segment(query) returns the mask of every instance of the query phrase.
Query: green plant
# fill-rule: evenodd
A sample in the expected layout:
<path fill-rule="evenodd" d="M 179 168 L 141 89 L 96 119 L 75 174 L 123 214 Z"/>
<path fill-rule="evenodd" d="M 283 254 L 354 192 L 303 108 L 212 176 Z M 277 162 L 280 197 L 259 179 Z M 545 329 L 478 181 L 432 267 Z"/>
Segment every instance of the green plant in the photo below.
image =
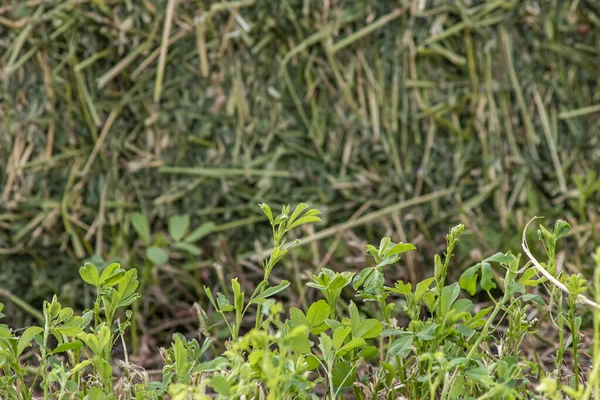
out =
<path fill-rule="evenodd" d="M 0 325 L 0 394 L 1 398 L 33 400 L 35 391 L 42 390 L 44 398 L 69 399 L 160 399 L 195 400 L 255 398 L 275 399 L 339 399 L 351 391 L 356 399 L 465 399 L 590 398 L 600 393 L 600 327 L 600 306 L 594 310 L 594 349 L 586 386 L 579 382 L 582 326 L 583 319 L 577 307 L 587 289 L 584 277 L 559 271 L 556 258 L 557 242 L 569 232 L 570 225 L 560 219 L 550 231 L 541 225 L 538 234 L 548 260 L 541 264 L 525 251 L 531 262 L 523 263 L 522 257 L 511 252 L 493 254 L 463 271 L 457 282 L 449 283 L 451 260 L 465 226 L 459 224 L 448 232 L 444 257 L 435 257 L 432 276 L 414 284 L 398 281 L 392 286 L 386 286 L 385 270 L 400 260 L 401 254 L 417 249 L 411 243 L 394 243 L 387 237 L 377 246 L 366 247 L 372 263 L 356 273 L 349 271 L 337 272 L 327 268 L 311 276 L 307 286 L 317 289 L 325 299 L 313 302 L 305 310 L 291 306 L 286 313 L 284 304 L 275 300 L 291 285 L 287 280 L 271 286 L 272 271 L 297 241 L 286 244 L 286 234 L 296 227 L 320 220 L 318 211 L 300 203 L 292 213 L 288 205 L 275 218 L 267 205 L 260 205 L 272 226 L 274 248 L 263 263 L 263 279 L 247 298 L 238 279 L 231 279 L 232 298 L 204 287 L 210 302 L 229 330 L 229 340 L 219 344 L 207 338 L 201 342 L 176 333 L 169 348 L 160 350 L 164 363 L 161 380 L 151 381 L 128 362 L 124 331 L 132 324 L 130 307 L 140 296 L 136 269 L 126 270 L 114 262 L 101 270 L 87 262 L 79 271 L 82 280 L 97 290 L 93 307 L 77 316 L 71 308 L 62 306 L 55 297 L 43 305 L 44 326 L 30 326 L 18 335 L 6 325 Z M 567 340 L 561 330 L 557 358 L 564 360 L 567 348 L 572 355 L 574 373 L 565 383 L 558 364 L 550 371 L 523 354 L 524 343 L 534 336 L 541 320 L 527 317 L 533 309 L 544 310 L 546 292 L 556 305 L 557 328 L 567 327 L 571 334 Z M 354 293 L 356 298 L 376 306 L 369 316 L 351 298 L 346 307 L 343 296 Z M 121 344 L 126 358 L 121 365 L 114 363 L 114 347 Z M 478 306 L 465 295 L 487 297 L 486 306 Z M 598 270 L 594 276 L 596 299 L 600 299 Z M 172 228 L 171 236 L 182 239 L 184 230 Z M 35 362 L 32 369 L 23 362 L 26 358 Z M 600 268 L 600 247 L 594 257 Z M 540 384 L 532 384 L 539 374 Z"/>

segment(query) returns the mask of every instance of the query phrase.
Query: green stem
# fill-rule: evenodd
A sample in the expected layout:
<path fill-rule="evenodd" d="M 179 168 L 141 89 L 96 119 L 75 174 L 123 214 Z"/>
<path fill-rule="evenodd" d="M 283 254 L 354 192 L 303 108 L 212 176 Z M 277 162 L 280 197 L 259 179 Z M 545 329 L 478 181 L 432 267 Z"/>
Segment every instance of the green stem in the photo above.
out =
<path fill-rule="evenodd" d="M 559 341 L 559 345 L 557 351 L 557 355 L 555 363 L 555 367 L 556 373 L 557 383 L 560 384 L 562 377 L 562 365 L 564 350 L 565 350 L 564 343 L 564 336 L 563 311 L 563 307 L 562 302 L 563 300 L 562 291 L 560 291 L 558 301 L 558 314 L 557 321 L 558 325 Z"/>
<path fill-rule="evenodd" d="M 578 390 L 579 386 L 579 371 L 578 358 L 579 338 L 579 334 L 575 319 L 575 301 L 571 298 L 569 301 L 569 317 L 572 330 L 573 360 L 574 366 L 575 386 L 575 390 Z"/>

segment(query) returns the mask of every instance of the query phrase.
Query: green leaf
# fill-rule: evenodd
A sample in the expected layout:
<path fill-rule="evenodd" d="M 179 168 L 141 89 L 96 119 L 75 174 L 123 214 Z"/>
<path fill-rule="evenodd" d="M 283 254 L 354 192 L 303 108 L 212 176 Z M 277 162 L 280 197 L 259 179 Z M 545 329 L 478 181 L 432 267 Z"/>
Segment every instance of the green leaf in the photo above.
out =
<path fill-rule="evenodd" d="M 318 358 L 315 356 L 311 354 L 306 357 L 307 367 L 308 370 L 313 370 L 319 367 L 321 364 Z"/>
<path fill-rule="evenodd" d="M 122 299 L 127 298 L 133 295 L 139 284 L 137 277 L 137 269 L 131 269 L 125 273 L 122 277 L 118 283 L 118 289 L 117 291 Z"/>
<path fill-rule="evenodd" d="M 355 275 L 353 281 L 353 289 L 357 291 L 359 287 L 361 287 L 370 274 L 376 269 L 372 267 L 367 267 L 369 268 L 365 268 Z"/>
<path fill-rule="evenodd" d="M 392 290 L 405 296 L 406 296 L 411 293 L 412 289 L 412 284 L 410 283 L 405 283 L 401 281 L 397 281 L 395 285 L 395 289 L 390 289 Z"/>
<path fill-rule="evenodd" d="M 379 293 L 383 289 L 384 283 L 384 277 L 382 272 L 378 269 L 374 269 L 372 273 L 368 275 L 368 276 L 364 282 L 364 289 L 367 293 L 374 294 Z"/>
<path fill-rule="evenodd" d="M 150 230 L 148 222 L 146 217 L 137 212 L 130 215 L 131 222 L 135 230 L 139 236 L 146 245 L 150 245 Z"/>
<path fill-rule="evenodd" d="M 333 290 L 341 289 L 346 286 L 350 283 L 352 278 L 354 275 L 354 273 L 349 272 L 345 272 L 341 274 L 337 274 L 337 275 L 330 283 L 326 289 Z"/>
<path fill-rule="evenodd" d="M 308 310 L 306 316 L 306 320 L 310 328 L 318 327 L 319 325 L 323 324 L 330 314 L 331 309 L 325 300 L 319 300 L 311 305 Z"/>
<path fill-rule="evenodd" d="M 290 224 L 294 222 L 305 209 L 309 207 L 308 206 L 306 203 L 301 203 L 297 205 L 294 211 L 291 216 L 290 215 L 289 222 Z"/>
<path fill-rule="evenodd" d="M 517 293 L 526 293 L 526 291 L 525 287 L 521 283 L 515 282 L 508 285 L 505 289 L 505 291 L 511 296 L 512 296 Z"/>
<path fill-rule="evenodd" d="M 186 234 L 190 224 L 190 219 L 188 215 L 178 215 L 170 218 L 168 222 L 168 228 L 169 234 L 174 241 L 180 241 Z"/>
<path fill-rule="evenodd" d="M 289 281 L 283 280 L 281 283 L 273 287 L 271 287 L 265 290 L 254 299 L 265 299 L 270 297 L 284 290 L 289 287 L 290 283 Z"/>
<path fill-rule="evenodd" d="M 155 265 L 160 265 L 165 264 L 168 260 L 168 252 L 162 248 L 155 246 L 151 246 L 146 249 L 146 255 L 149 260 Z"/>
<path fill-rule="evenodd" d="M 491 266 L 490 264 L 486 262 L 482 262 L 481 265 L 481 274 L 482 272 L 481 281 L 481 288 L 487 291 L 491 290 L 492 288 L 496 288 L 496 285 L 494 281 L 494 275 L 492 271 Z"/>
<path fill-rule="evenodd" d="M 237 312 L 241 313 L 244 307 L 244 292 L 241 292 L 241 286 L 239 283 L 237 278 L 233 278 L 235 279 L 231 279 L 231 285 L 234 296 L 234 306 L 237 311 Z"/>
<path fill-rule="evenodd" d="M 533 294 L 526 294 L 522 296 L 521 295 L 521 299 L 526 302 L 529 301 L 534 301 L 539 304 L 541 305 L 545 305 L 546 304 L 544 300 L 541 296 Z"/>
<path fill-rule="evenodd" d="M 571 225 L 567 222 L 561 219 L 560 219 L 556 221 L 554 229 L 554 233 L 557 239 L 564 237 L 568 234 L 571 228 Z"/>
<path fill-rule="evenodd" d="M 480 268 L 480 264 L 476 264 L 476 265 L 469 268 L 460 275 L 459 282 L 461 288 L 469 292 L 469 294 L 473 296 L 476 292 L 477 284 L 477 279 Z"/>
<path fill-rule="evenodd" d="M 337 356 L 342 357 L 348 353 L 349 352 L 359 347 L 366 345 L 366 343 L 365 339 L 361 338 L 353 338 L 353 339 L 343 346 L 337 351 Z"/>
<path fill-rule="evenodd" d="M 67 307 L 60 311 L 56 320 L 57 323 L 61 323 L 65 321 L 73 316 L 73 311 L 71 308 Z"/>
<path fill-rule="evenodd" d="M 66 351 L 75 350 L 81 348 L 83 345 L 82 341 L 76 340 L 72 342 L 67 342 L 62 344 L 58 346 L 49 353 L 52 355 Z"/>
<path fill-rule="evenodd" d="M 323 354 L 324 358 L 330 358 L 334 355 L 332 354 L 333 348 L 333 342 L 331 338 L 327 335 L 325 333 L 321 333 L 319 337 L 320 342 L 319 346 Z"/>
<path fill-rule="evenodd" d="M 390 356 L 403 358 L 407 356 L 410 352 L 410 348 L 412 344 L 413 340 L 413 334 L 406 334 L 399 337 L 393 342 L 389 348 L 389 352 Z"/>
<path fill-rule="evenodd" d="M 100 284 L 107 286 L 112 286 L 116 284 L 121 278 L 125 272 L 125 271 L 120 268 L 120 264 L 116 263 L 112 263 L 105 267 L 100 276 L 99 280 Z"/>
<path fill-rule="evenodd" d="M 295 352 L 299 354 L 310 354 L 311 352 L 311 344 L 307 336 L 297 336 L 292 339 L 292 342 L 290 348 Z"/>
<path fill-rule="evenodd" d="M 473 310 L 474 306 L 472 301 L 468 299 L 460 299 L 455 302 L 451 308 L 453 310 L 454 310 L 459 313 L 469 313 Z"/>
<path fill-rule="evenodd" d="M 197 365 L 192 371 L 192 373 L 205 372 L 219 371 L 229 363 L 225 357 L 217 357 L 210 361 L 204 362 Z"/>
<path fill-rule="evenodd" d="M 466 337 L 468 337 L 472 335 L 472 334 L 476 332 L 474 330 L 463 325 L 460 325 L 455 328 L 457 332 Z"/>
<path fill-rule="evenodd" d="M 477 382 L 484 383 L 489 383 L 491 379 L 488 370 L 487 370 L 483 368 L 472 368 L 465 371 L 466 375 L 471 379 Z"/>
<path fill-rule="evenodd" d="M 218 292 L 216 296 L 217 298 L 218 310 L 222 311 L 223 312 L 229 312 L 233 310 L 234 306 L 231 305 L 229 300 L 222 293 Z"/>
<path fill-rule="evenodd" d="M 507 264 L 511 262 L 515 257 L 511 254 L 504 254 L 500 252 L 497 253 L 489 257 L 484 260 L 486 262 L 494 262 Z"/>
<path fill-rule="evenodd" d="M 218 310 L 219 309 L 212 294 L 212 290 L 209 287 L 205 286 L 204 285 L 204 289 L 206 293 L 209 300 L 215 309 L 216 310 Z"/>
<path fill-rule="evenodd" d="M 183 251 L 189 254 L 194 256 L 198 256 L 202 254 L 202 250 L 200 248 L 193 244 L 185 242 L 176 242 L 172 244 L 173 249 L 174 248 Z"/>
<path fill-rule="evenodd" d="M 349 327 L 341 327 L 333 331 L 333 347 L 336 351 L 337 350 L 341 348 L 345 340 L 351 332 L 351 328 Z"/>
<path fill-rule="evenodd" d="M 299 309 L 295 307 L 291 307 L 289 313 L 290 317 L 288 321 L 289 323 L 289 327 L 292 329 L 304 325 L 309 326 L 307 319 L 304 313 Z"/>
<path fill-rule="evenodd" d="M 416 248 L 413 244 L 407 243 L 399 243 L 392 247 L 390 251 L 387 254 L 388 257 L 394 255 L 398 255 L 412 250 L 416 250 Z"/>
<path fill-rule="evenodd" d="M 458 297 L 460 293 L 460 288 L 457 282 L 453 283 L 453 284 L 443 287 L 441 293 L 440 300 L 441 304 L 440 311 L 442 316 L 445 316 L 449 311 L 451 307 L 454 302 Z"/>
<path fill-rule="evenodd" d="M 81 370 L 82 370 L 87 367 L 91 364 L 93 360 L 91 359 L 87 359 L 77 364 L 69 371 L 71 374 L 71 375 L 75 374 Z"/>
<path fill-rule="evenodd" d="M 85 263 L 79 270 L 79 274 L 83 281 L 94 286 L 99 286 L 99 277 L 97 268 L 94 264 L 90 263 Z"/>
<path fill-rule="evenodd" d="M 268 218 L 271 224 L 272 226 L 273 224 L 273 215 L 271 210 L 268 204 L 264 203 L 260 204 L 259 205 L 259 206 Z"/>
<path fill-rule="evenodd" d="M 216 225 L 212 222 L 208 222 L 201 225 L 193 231 L 186 237 L 185 236 L 184 242 L 189 243 L 193 243 L 198 241 L 206 236 L 211 233 L 214 229 Z"/>
<path fill-rule="evenodd" d="M 415 299 L 417 302 L 420 301 L 421 297 L 429 290 L 429 287 L 434 280 L 435 279 L 434 277 L 430 277 L 421 281 L 416 285 L 415 294 Z"/>
<path fill-rule="evenodd" d="M 364 359 L 371 359 L 375 358 L 379 356 L 379 348 L 375 346 L 368 345 L 363 347 L 362 347 L 359 353 L 359 357 L 363 358 Z"/>
<path fill-rule="evenodd" d="M 344 361 L 336 363 L 333 372 L 332 380 L 335 392 L 341 393 L 351 388 L 353 384 L 356 380 L 356 372 L 350 363 Z"/>
<path fill-rule="evenodd" d="M 220 375 L 216 375 L 209 381 L 208 385 L 214 389 L 217 394 L 224 396 L 229 396 L 231 387 L 226 378 Z"/>
<path fill-rule="evenodd" d="M 379 336 L 383 329 L 383 326 L 381 322 L 375 319 L 369 319 L 362 321 L 359 328 L 356 332 L 352 332 L 354 337 L 361 337 L 365 339 L 373 338 Z"/>
<path fill-rule="evenodd" d="M 17 346 L 17 356 L 21 356 L 20 355 L 33 339 L 37 335 L 44 331 L 42 327 L 32 326 L 25 330 L 19 339 Z"/>
<path fill-rule="evenodd" d="M 98 353 L 99 353 L 110 347 L 112 337 L 111 332 L 109 327 L 105 325 L 102 325 L 99 330 L 97 335 L 98 341 Z"/>
<path fill-rule="evenodd" d="M 287 226 L 287 230 L 290 230 L 294 228 L 308 223 L 321 221 L 321 218 L 320 218 L 316 216 L 303 216 L 297 220 L 293 223 Z"/>
<path fill-rule="evenodd" d="M 418 338 L 422 340 L 427 341 L 435 339 L 437 326 L 435 323 L 432 322 L 427 324 L 421 329 L 417 335 Z"/>
<path fill-rule="evenodd" d="M 524 271 L 518 281 L 518 283 L 519 283 L 525 286 L 535 286 L 543 280 L 539 279 L 530 279 L 537 275 L 537 272 L 535 268 L 528 268 L 528 269 Z"/>
<path fill-rule="evenodd" d="M 359 336 L 355 333 L 360 329 L 361 321 L 358 309 L 356 305 L 351 300 L 348 308 L 350 317 L 350 325 L 352 330 L 353 336 L 353 337 L 357 337 Z"/>
<path fill-rule="evenodd" d="M 110 364 L 105 360 L 97 357 L 98 358 L 95 358 L 93 363 L 95 368 L 101 376 L 102 380 L 105 385 L 108 385 L 112 379 L 112 368 Z"/>

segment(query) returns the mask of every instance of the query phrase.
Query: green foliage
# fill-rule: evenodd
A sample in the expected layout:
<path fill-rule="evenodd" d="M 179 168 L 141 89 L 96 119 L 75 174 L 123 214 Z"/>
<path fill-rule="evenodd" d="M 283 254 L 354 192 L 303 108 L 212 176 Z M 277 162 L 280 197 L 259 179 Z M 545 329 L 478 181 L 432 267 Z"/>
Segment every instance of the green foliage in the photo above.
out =
<path fill-rule="evenodd" d="M 125 367 L 113 362 L 116 343 L 125 343 L 124 334 L 131 324 L 130 306 L 139 298 L 137 271 L 112 263 L 101 270 L 89 262 L 80 267 L 80 278 L 96 290 L 95 306 L 79 315 L 59 303 L 56 296 L 43 305 L 44 326 L 32 326 L 18 332 L 0 324 L 0 397 L 33 400 L 35 390 L 42 390 L 44 398 L 127 399 L 237 399 L 241 398 L 290 399 L 339 399 L 351 392 L 356 399 L 460 399 L 588 398 L 599 389 L 600 355 L 595 341 L 594 368 L 588 375 L 589 385 L 581 385 L 576 378 L 565 384 L 560 372 L 546 371 L 525 356 L 523 343 L 537 332 L 537 320 L 528 317 L 535 308 L 547 304 L 537 290 L 549 282 L 528 263 L 522 265 L 521 257 L 510 252 L 490 255 L 462 273 L 458 282 L 447 283 L 449 264 L 465 226 L 457 225 L 448 233 L 444 258 L 435 258 L 434 275 L 415 284 L 398 281 L 391 287 L 385 285 L 385 271 L 400 260 L 401 253 L 417 249 L 410 243 L 395 243 L 384 237 L 378 247 L 368 245 L 367 252 L 374 261 L 357 273 L 324 268 L 316 275 L 311 273 L 307 286 L 318 290 L 323 297 L 302 309 L 292 306 L 287 312 L 279 301 L 291 284 L 286 280 L 272 284 L 270 274 L 295 242 L 286 245 L 286 234 L 302 224 L 319 221 L 318 212 L 301 203 L 292 213 L 287 205 L 277 217 L 264 203 L 261 207 L 273 229 L 274 246 L 268 259 L 263 262 L 263 278 L 248 297 L 237 278 L 230 281 L 229 295 L 204 287 L 208 300 L 228 328 L 229 340 L 220 344 L 206 338 L 201 342 L 175 333 L 170 347 L 161 351 L 164 363 L 161 380 L 136 382 Z M 581 316 L 576 312 L 579 297 L 587 292 L 587 282 L 581 275 L 561 273 L 555 276 L 565 289 L 545 288 L 557 305 L 555 319 L 572 333 L 567 340 L 560 339 L 558 358 L 569 348 L 573 355 L 575 376 L 579 374 Z M 565 221 L 557 221 L 552 231 L 541 226 L 538 235 L 549 258 L 544 265 L 554 267 L 557 241 L 568 233 L 570 227 Z M 181 242 L 189 232 L 189 219 L 177 216 L 168 227 L 173 240 Z M 149 245 L 150 235 L 141 216 L 135 224 L 142 240 Z M 361 307 L 351 299 L 345 307 L 341 297 L 353 293 L 364 303 L 374 303 L 377 308 Z M 474 295 L 486 295 L 491 305 L 479 308 L 465 294 Z M 33 380 L 28 378 L 27 360 L 32 360 L 31 354 L 36 354 Z M 531 384 L 541 372 L 542 378 L 536 388 Z M 600 248 L 595 259 L 600 264 Z M 598 309 L 593 317 L 600 321 Z M 253 318 L 254 325 L 243 322 Z"/>

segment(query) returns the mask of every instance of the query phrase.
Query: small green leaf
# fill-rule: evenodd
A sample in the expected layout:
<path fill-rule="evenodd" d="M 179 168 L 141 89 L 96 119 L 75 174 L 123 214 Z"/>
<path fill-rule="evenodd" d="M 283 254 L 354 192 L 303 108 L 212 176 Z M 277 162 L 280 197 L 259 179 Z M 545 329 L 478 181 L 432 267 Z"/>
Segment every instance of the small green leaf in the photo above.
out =
<path fill-rule="evenodd" d="M 307 336 L 297 336 L 296 337 L 292 339 L 292 342 L 290 348 L 295 352 L 299 354 L 310 354 L 311 352 L 311 344 Z"/>
<path fill-rule="evenodd" d="M 557 239 L 564 237 L 568 234 L 571 228 L 571 225 L 567 222 L 563 220 L 560 219 L 556 221 L 554 229 L 554 233 Z"/>
<path fill-rule="evenodd" d="M 492 271 L 491 266 L 490 264 L 486 262 L 482 262 L 481 265 L 481 274 L 482 272 L 481 281 L 481 288 L 487 291 L 491 290 L 492 288 L 496 288 L 496 285 L 494 281 L 494 275 Z"/>
<path fill-rule="evenodd" d="M 365 291 L 370 294 L 376 294 L 382 291 L 384 283 L 384 278 L 383 274 L 380 270 L 376 268 L 371 274 L 369 274 L 365 281 L 363 286 Z"/>
<path fill-rule="evenodd" d="M 237 311 L 241 313 L 244 307 L 244 292 L 241 292 L 241 286 L 239 283 L 237 278 L 233 278 L 235 279 L 231 279 L 231 285 L 234 296 L 234 306 Z"/>
<path fill-rule="evenodd" d="M 494 262 L 507 264 L 511 262 L 515 257 L 511 254 L 504 254 L 500 252 L 497 253 L 489 257 L 484 260 L 486 262 Z"/>
<path fill-rule="evenodd" d="M 208 385 L 214 389 L 219 395 L 225 396 L 229 396 L 231 387 L 226 378 L 220 375 L 216 375 L 209 381 Z"/>
<path fill-rule="evenodd" d="M 107 385 L 112 379 L 112 368 L 110 364 L 105 360 L 100 358 L 94 358 L 94 359 L 93 363 L 96 370 L 97 370 L 101 377 L 104 384 Z"/>
<path fill-rule="evenodd" d="M 359 329 L 354 333 L 353 331 L 353 337 L 361 337 L 365 339 L 374 338 L 378 336 L 383 331 L 383 326 L 381 322 L 375 319 L 368 319 L 361 322 Z"/>
<path fill-rule="evenodd" d="M 387 256 L 398 255 L 412 250 L 416 250 L 416 248 L 413 244 L 407 243 L 399 243 L 392 247 L 390 251 L 385 255 Z"/>
<path fill-rule="evenodd" d="M 49 353 L 52 355 L 66 351 L 75 350 L 81 348 L 83 344 L 80 340 L 76 340 L 72 342 L 67 342 L 62 344 L 58 346 Z"/>
<path fill-rule="evenodd" d="M 188 215 L 178 215 L 170 218 L 168 222 L 168 228 L 169 234 L 174 241 L 180 241 L 184 237 L 188 230 L 190 223 L 190 219 Z"/>
<path fill-rule="evenodd" d="M 417 302 L 420 301 L 421 297 L 429 290 L 429 287 L 434 280 L 435 279 L 434 277 L 430 277 L 421 281 L 416 285 L 415 292 L 415 299 Z"/>
<path fill-rule="evenodd" d="M 417 335 L 418 338 L 422 340 L 427 341 L 435 339 L 437 326 L 435 323 L 431 322 L 432 323 L 427 324 L 421 329 Z"/>
<path fill-rule="evenodd" d="M 259 206 L 268 218 L 271 224 L 272 226 L 273 224 L 273 215 L 271 209 L 268 204 L 264 203 L 260 204 L 259 205 Z"/>
<path fill-rule="evenodd" d="M 131 269 L 123 275 L 118 283 L 118 292 L 122 299 L 127 298 L 133 295 L 139 284 L 137 277 L 137 269 Z"/>
<path fill-rule="evenodd" d="M 376 268 L 370 267 L 366 268 L 365 268 L 355 275 L 353 281 L 353 289 L 356 290 L 363 285 L 365 281 L 374 270 Z"/>
<path fill-rule="evenodd" d="M 265 299 L 270 297 L 284 290 L 289 287 L 290 283 L 289 281 L 283 280 L 281 283 L 273 287 L 271 287 L 265 290 L 260 294 L 255 298 L 257 299 Z"/>
<path fill-rule="evenodd" d="M 289 312 L 290 316 L 289 320 L 288 320 L 290 329 L 293 329 L 299 326 L 305 325 L 309 326 L 308 325 L 307 319 L 304 313 L 299 309 L 295 307 L 291 307 Z"/>
<path fill-rule="evenodd" d="M 315 356 L 311 354 L 306 357 L 307 367 L 308 370 L 313 370 L 319 367 L 321 364 L 318 358 Z"/>
<path fill-rule="evenodd" d="M 389 349 L 390 356 L 404 358 L 409 354 L 410 350 L 413 340 L 413 334 L 406 334 L 397 338 L 392 344 Z"/>
<path fill-rule="evenodd" d="M 319 300 L 311 305 L 308 310 L 306 316 L 307 322 L 310 328 L 316 327 L 324 323 L 330 314 L 331 309 L 325 300 Z"/>
<path fill-rule="evenodd" d="M 91 364 L 93 360 L 91 359 L 87 359 L 77 364 L 69 371 L 72 374 L 70 375 L 75 374 L 81 370 L 85 368 Z"/>
<path fill-rule="evenodd" d="M 489 383 L 491 379 L 488 370 L 487 370 L 483 368 L 472 368 L 467 370 L 466 371 L 466 375 L 471 379 L 477 382 L 484 383 Z"/>
<path fill-rule="evenodd" d="M 290 215 L 289 222 L 290 224 L 294 222 L 305 209 L 309 207 L 308 206 L 306 203 L 301 203 L 297 205 L 294 211 L 291 216 Z"/>
<path fill-rule="evenodd" d="M 151 246 L 146 249 L 146 255 L 149 260 L 155 265 L 160 265 L 165 264 L 168 260 L 168 252 L 162 248 L 155 246 Z"/>
<path fill-rule="evenodd" d="M 476 264 L 476 265 L 469 268 L 460 275 L 459 282 L 461 288 L 469 292 L 469 294 L 473 296 L 476 292 L 477 284 L 477 279 L 480 268 L 480 264 Z"/>
<path fill-rule="evenodd" d="M 307 216 L 305 215 L 297 220 L 293 223 L 287 226 L 287 230 L 290 230 L 294 228 L 308 223 L 321 221 L 321 218 L 317 216 Z"/>
<path fill-rule="evenodd" d="M 202 254 L 202 250 L 200 248 L 193 244 L 185 242 L 176 242 L 172 244 L 173 249 L 174 248 L 183 251 L 189 254 L 194 256 L 198 256 Z"/>
<path fill-rule="evenodd" d="M 148 222 L 146 217 L 137 212 L 130 215 L 131 222 L 135 230 L 139 236 L 146 245 L 150 245 L 150 230 Z"/>
<path fill-rule="evenodd" d="M 536 286 L 537 284 L 542 282 L 542 280 L 540 279 L 530 279 L 537 275 L 537 272 L 535 268 L 528 268 L 528 269 L 524 271 L 518 281 L 521 284 L 525 286 Z"/>
<path fill-rule="evenodd" d="M 332 380 L 335 392 L 339 392 L 340 393 L 351 388 L 353 384 L 356 380 L 356 372 L 350 363 L 344 361 L 336 363 L 333 372 Z"/>
<path fill-rule="evenodd" d="M 440 311 L 442 316 L 445 316 L 449 311 L 452 305 L 457 298 L 460 294 L 460 288 L 457 282 L 442 288 L 440 299 L 441 304 Z"/>
<path fill-rule="evenodd" d="M 201 225 L 193 231 L 186 237 L 185 236 L 184 242 L 188 243 L 192 243 L 196 242 L 200 240 L 209 234 L 213 231 L 216 225 L 212 222 L 208 222 Z"/>
<path fill-rule="evenodd" d="M 229 312 L 233 310 L 234 306 L 231 305 L 229 300 L 222 293 L 218 292 L 216 296 L 217 297 L 217 301 L 218 309 L 219 310 L 223 312 Z"/>
<path fill-rule="evenodd" d="M 37 335 L 44 331 L 42 327 L 32 326 L 25 330 L 19 339 L 17 346 L 17 356 L 21 356 L 20 355 L 33 339 Z"/>
<path fill-rule="evenodd" d="M 526 294 L 522 296 L 521 295 L 521 299 L 526 302 L 529 301 L 534 301 L 539 304 L 541 305 L 545 305 L 546 304 L 544 300 L 541 296 L 533 294 Z"/>
<path fill-rule="evenodd" d="M 79 274 L 83 281 L 94 286 L 99 286 L 99 277 L 97 268 L 94 264 L 90 263 L 85 263 L 79 270 Z"/>
<path fill-rule="evenodd" d="M 120 280 L 125 271 L 120 268 L 120 264 L 116 263 L 111 263 L 103 269 L 99 279 L 100 283 L 106 286 L 112 286 L 117 283 L 118 280 Z"/>
<path fill-rule="evenodd" d="M 228 365 L 228 360 L 224 357 L 217 357 L 210 361 L 204 362 L 197 365 L 192 371 L 192 373 L 217 371 Z"/>
<path fill-rule="evenodd" d="M 472 335 L 472 334 L 476 332 L 474 330 L 463 325 L 460 325 L 455 328 L 457 332 L 466 337 L 468 337 Z"/>
<path fill-rule="evenodd" d="M 339 349 L 336 354 L 341 357 L 342 357 L 349 352 L 359 347 L 366 345 L 366 341 L 362 338 L 354 338 L 340 348 Z M 339 331 L 339 329 L 335 332 Z"/>

